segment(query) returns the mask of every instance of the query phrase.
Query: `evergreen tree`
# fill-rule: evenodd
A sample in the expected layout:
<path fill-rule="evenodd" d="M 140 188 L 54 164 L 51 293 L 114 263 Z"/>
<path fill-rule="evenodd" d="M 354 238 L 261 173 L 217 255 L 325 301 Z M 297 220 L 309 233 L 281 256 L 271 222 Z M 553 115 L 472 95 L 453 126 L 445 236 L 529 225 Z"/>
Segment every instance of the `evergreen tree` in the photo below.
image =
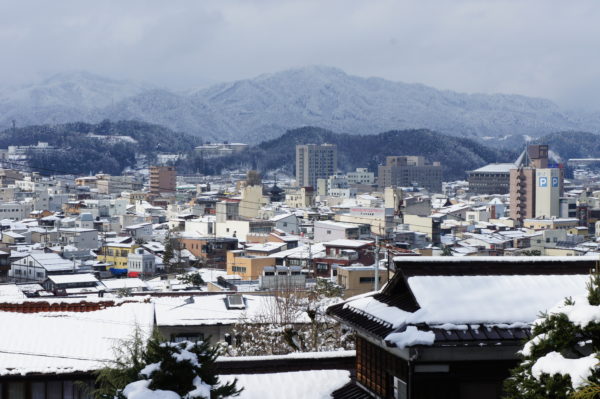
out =
<path fill-rule="evenodd" d="M 599 365 L 600 345 L 600 274 L 594 274 L 588 285 L 588 296 L 574 299 L 567 298 L 563 305 L 545 314 L 535 322 L 532 331 L 533 338 L 525 344 L 522 354 L 524 358 L 520 365 L 511 372 L 511 376 L 505 383 L 506 399 L 535 399 L 600 398 L 600 369 Z"/>
<path fill-rule="evenodd" d="M 99 388 L 95 392 L 97 398 L 114 398 L 123 399 L 131 397 L 153 397 L 152 392 L 161 391 L 165 398 L 205 399 L 218 399 L 238 396 L 242 389 L 237 387 L 237 380 L 222 385 L 217 374 L 215 361 L 218 356 L 217 349 L 212 347 L 206 342 L 192 342 L 186 341 L 178 343 L 164 342 L 157 332 L 150 338 L 146 345 L 138 331 L 130 342 L 124 343 L 118 349 L 120 355 L 117 363 L 100 371 L 96 381 Z"/>
<path fill-rule="evenodd" d="M 453 256 L 452 250 L 450 246 L 444 246 L 442 252 L 441 256 Z"/>
<path fill-rule="evenodd" d="M 174 250 L 170 232 L 165 236 L 164 245 L 164 252 L 162 258 L 165 270 L 170 273 L 172 267 L 174 255 Z"/>
<path fill-rule="evenodd" d="M 194 287 L 198 287 L 204 284 L 205 283 L 203 279 L 201 274 L 198 272 L 194 272 L 196 273 L 190 273 L 179 276 L 178 277 L 178 278 L 181 282 L 185 284 L 189 284 Z"/>

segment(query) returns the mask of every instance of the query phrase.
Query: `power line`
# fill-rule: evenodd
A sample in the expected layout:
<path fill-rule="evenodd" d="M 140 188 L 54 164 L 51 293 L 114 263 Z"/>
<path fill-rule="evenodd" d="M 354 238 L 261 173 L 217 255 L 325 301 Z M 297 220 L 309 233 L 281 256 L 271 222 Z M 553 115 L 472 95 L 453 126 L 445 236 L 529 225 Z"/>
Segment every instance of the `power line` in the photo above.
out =
<path fill-rule="evenodd" d="M 99 362 L 116 362 L 115 360 L 105 359 L 95 359 L 82 357 L 70 356 L 66 355 L 50 354 L 41 352 L 37 352 L 19 351 L 12 350 L 0 349 L 0 353 L 11 354 L 32 356 L 41 357 L 56 358 L 74 360 L 88 361 Z"/>

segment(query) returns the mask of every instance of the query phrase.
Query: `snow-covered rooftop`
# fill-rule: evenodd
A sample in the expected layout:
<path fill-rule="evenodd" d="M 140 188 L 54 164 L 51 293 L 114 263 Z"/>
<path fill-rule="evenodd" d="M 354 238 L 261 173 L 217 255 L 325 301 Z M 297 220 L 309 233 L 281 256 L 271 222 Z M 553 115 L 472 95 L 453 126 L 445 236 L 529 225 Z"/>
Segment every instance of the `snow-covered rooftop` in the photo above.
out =
<path fill-rule="evenodd" d="M 93 274 L 87 273 L 83 273 L 81 274 L 55 275 L 48 276 L 48 279 L 57 284 L 67 284 L 78 283 L 99 282 L 97 278 Z"/>
<path fill-rule="evenodd" d="M 365 240 L 338 239 L 322 243 L 326 246 L 341 247 L 355 248 L 359 248 L 373 243 L 373 241 Z"/>
<path fill-rule="evenodd" d="M 239 396 L 240 399 L 278 399 L 282 398 L 295 399 L 305 398 L 318 399 L 327 399 L 331 398 L 331 393 L 340 388 L 350 381 L 350 373 L 346 370 L 311 370 L 307 371 L 302 371 L 278 373 L 256 374 L 221 375 L 220 378 L 223 383 L 232 381 L 237 378 L 238 381 L 237 386 L 245 388 Z"/>
<path fill-rule="evenodd" d="M 244 295 L 245 309 L 227 309 L 226 300 L 227 295 L 207 295 L 205 296 L 193 296 L 193 301 L 188 300 L 191 297 L 161 297 L 152 299 L 155 304 L 157 325 L 162 326 L 196 325 L 232 324 L 239 321 L 244 317 L 251 321 L 260 315 L 268 314 L 273 305 L 274 297 L 263 295 Z M 298 322 L 309 322 L 308 316 L 304 314 L 298 317 Z"/>
<path fill-rule="evenodd" d="M 539 313 L 554 307 L 566 297 L 584 295 L 586 291 L 586 284 L 589 280 L 589 275 L 488 275 L 484 276 L 414 276 L 408 278 L 408 283 L 421 309 L 411 313 L 382 303 L 369 296 L 364 296 L 349 300 L 345 306 L 371 314 L 395 327 L 424 323 L 430 325 L 439 325 L 447 323 L 460 324 L 472 324 L 531 323 L 537 319 Z"/>
<path fill-rule="evenodd" d="M 114 349 L 121 345 L 123 340 L 129 339 L 138 325 L 147 337 L 151 332 L 153 320 L 153 305 L 149 303 L 127 303 L 121 305 L 87 313 L 61 312 L 26 314 L 7 312 L 0 312 L 3 327 L 0 331 L 0 375 L 24 375 L 30 373 L 68 373 L 97 370 L 115 358 Z"/>

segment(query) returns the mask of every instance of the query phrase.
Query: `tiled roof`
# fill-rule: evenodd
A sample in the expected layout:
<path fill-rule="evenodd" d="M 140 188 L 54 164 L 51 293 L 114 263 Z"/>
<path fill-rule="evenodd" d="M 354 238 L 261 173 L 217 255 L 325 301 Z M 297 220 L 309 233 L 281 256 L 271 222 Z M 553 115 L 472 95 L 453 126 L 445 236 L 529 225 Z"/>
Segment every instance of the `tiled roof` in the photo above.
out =
<path fill-rule="evenodd" d="M 349 382 L 349 383 L 331 393 L 331 397 L 334 399 L 372 399 L 373 396 L 353 382 Z"/>

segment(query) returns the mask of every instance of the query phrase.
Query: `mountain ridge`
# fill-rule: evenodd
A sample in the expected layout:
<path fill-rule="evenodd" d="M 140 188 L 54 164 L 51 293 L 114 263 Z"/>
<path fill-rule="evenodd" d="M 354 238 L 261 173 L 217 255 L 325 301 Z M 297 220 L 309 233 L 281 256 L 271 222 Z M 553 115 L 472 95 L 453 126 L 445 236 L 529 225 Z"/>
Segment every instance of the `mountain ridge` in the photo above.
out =
<path fill-rule="evenodd" d="M 288 130 L 308 126 L 319 126 L 333 131 L 354 134 L 375 134 L 387 130 L 427 129 L 462 137 L 500 137 L 516 133 L 536 137 L 556 131 L 599 131 L 600 119 L 595 113 L 574 113 L 565 111 L 549 100 L 510 94 L 469 94 L 437 89 L 418 83 L 395 82 L 376 77 L 365 78 L 349 75 L 337 67 L 311 66 L 260 75 L 254 78 L 222 83 L 198 90 L 179 92 L 144 84 L 111 79 L 85 72 L 56 75 L 40 83 L 15 89 L 0 89 L 0 127 L 9 127 L 14 119 L 20 125 L 64 123 L 82 120 L 93 124 L 105 120 L 136 120 L 165 126 L 173 130 L 196 135 L 207 141 L 224 140 L 247 142 L 253 144 L 280 136 Z"/>

